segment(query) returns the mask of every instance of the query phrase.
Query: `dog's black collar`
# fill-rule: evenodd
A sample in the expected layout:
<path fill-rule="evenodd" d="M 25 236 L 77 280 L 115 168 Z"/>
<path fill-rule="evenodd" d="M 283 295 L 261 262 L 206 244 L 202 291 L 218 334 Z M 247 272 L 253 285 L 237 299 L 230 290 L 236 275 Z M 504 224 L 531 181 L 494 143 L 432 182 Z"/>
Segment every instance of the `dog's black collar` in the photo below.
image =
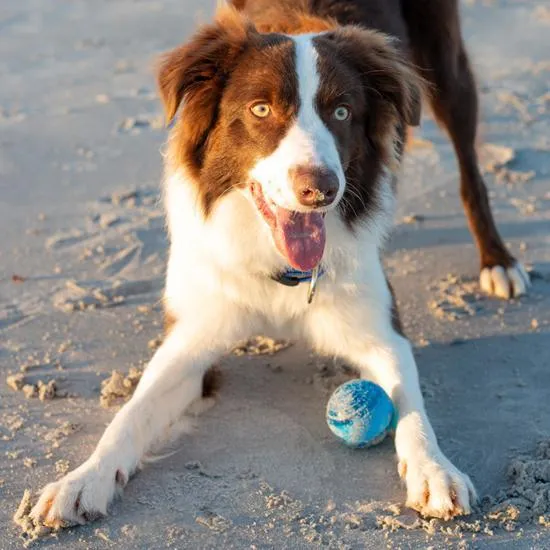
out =
<path fill-rule="evenodd" d="M 275 274 L 271 275 L 271 279 L 283 285 L 288 286 L 296 286 L 300 284 L 301 280 L 291 275 L 289 275 L 285 272 L 280 272 Z"/>
<path fill-rule="evenodd" d="M 275 281 L 283 285 L 292 287 L 297 286 L 301 283 L 310 282 L 310 288 L 308 294 L 308 303 L 311 303 L 315 292 L 318 278 L 324 274 L 324 270 L 319 265 L 317 267 L 309 271 L 302 271 L 288 268 L 284 271 L 271 275 L 271 278 Z"/>
<path fill-rule="evenodd" d="M 270 276 L 275 281 L 286 286 L 296 286 L 301 283 L 310 282 L 314 277 L 314 270 L 304 271 L 297 270 L 292 268 L 288 268 L 284 271 L 282 271 Z M 323 267 L 319 267 L 317 277 L 321 277 L 324 273 Z"/>

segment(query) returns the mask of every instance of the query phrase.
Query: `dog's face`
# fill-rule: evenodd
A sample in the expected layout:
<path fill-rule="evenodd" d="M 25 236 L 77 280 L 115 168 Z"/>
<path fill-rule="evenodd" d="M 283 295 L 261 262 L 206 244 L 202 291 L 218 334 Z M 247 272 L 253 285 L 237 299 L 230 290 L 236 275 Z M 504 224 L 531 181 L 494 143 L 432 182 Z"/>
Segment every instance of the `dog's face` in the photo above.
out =
<path fill-rule="evenodd" d="M 239 189 L 247 193 L 259 215 L 270 229 L 277 249 L 293 267 L 306 271 L 316 266 L 322 258 L 325 240 L 324 214 L 336 207 L 350 224 L 376 210 L 382 173 L 398 161 L 398 144 L 405 126 L 412 121 L 417 85 L 414 74 L 381 34 L 349 27 L 332 29 L 326 22 L 322 33 L 291 36 L 279 34 L 261 34 L 236 11 L 224 10 L 214 25 L 203 28 L 189 43 L 168 54 L 164 59 L 159 75 L 159 86 L 168 117 L 173 118 L 182 100 L 185 106 L 171 138 L 171 161 L 185 166 L 197 183 L 204 213 L 207 217 L 217 201 L 233 190 Z"/>

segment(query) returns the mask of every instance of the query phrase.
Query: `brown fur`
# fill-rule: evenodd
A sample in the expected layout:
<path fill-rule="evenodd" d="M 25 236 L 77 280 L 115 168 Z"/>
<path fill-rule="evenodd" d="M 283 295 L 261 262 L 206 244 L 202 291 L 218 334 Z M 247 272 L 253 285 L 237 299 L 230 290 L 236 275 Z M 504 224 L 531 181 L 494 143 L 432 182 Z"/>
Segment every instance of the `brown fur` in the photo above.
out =
<path fill-rule="evenodd" d="M 159 73 L 159 89 L 169 119 L 173 117 L 179 105 L 183 100 L 185 112 L 193 115 L 178 118 L 169 149 L 169 157 L 173 163 L 184 165 L 197 183 L 204 214 L 208 215 L 217 199 L 235 187 L 248 184 L 247 173 L 259 157 L 269 155 L 275 148 L 291 122 L 297 102 L 297 83 L 294 74 L 292 42 L 282 34 L 259 34 L 249 20 L 232 9 L 227 8 L 220 11 L 214 23 L 199 30 L 187 44 L 170 52 L 164 57 Z M 260 98 L 278 104 L 268 124 L 255 118 L 242 104 L 247 101 L 252 102 Z"/>
<path fill-rule="evenodd" d="M 294 35 L 308 33 L 318 33 L 333 30 L 338 27 L 337 23 L 329 18 L 322 18 L 298 12 L 292 12 L 286 17 L 281 17 L 281 13 L 277 18 L 270 20 L 269 14 L 265 15 L 262 19 L 256 23 L 258 31 L 264 33 L 281 33 Z"/>
<path fill-rule="evenodd" d="M 438 121 L 448 133 L 454 146 L 460 170 L 460 187 L 462 200 L 470 228 L 480 252 L 481 267 L 491 267 L 496 265 L 511 266 L 516 262 L 506 248 L 498 232 L 492 214 L 485 184 L 479 168 L 475 145 L 477 129 L 478 103 L 476 85 L 462 39 L 457 0 L 452 0 L 424 2 L 422 13 L 415 9 L 414 2 L 403 0 L 403 15 L 408 25 L 414 60 L 423 75 L 432 85 L 431 105 Z M 428 22 L 439 21 L 437 25 Z"/>
<path fill-rule="evenodd" d="M 406 138 L 406 125 L 419 123 L 422 76 L 431 86 L 431 104 L 437 119 L 448 132 L 455 148 L 461 175 L 461 196 L 470 227 L 480 252 L 481 266 L 512 265 L 515 261 L 506 248 L 495 226 L 484 181 L 479 169 L 475 148 L 478 110 L 475 83 L 461 35 L 457 0 L 278 0 L 234 0 L 234 5 L 246 15 L 229 8 L 221 10 L 214 24 L 202 28 L 188 44 L 174 50 L 164 58 L 159 75 L 159 87 L 169 119 L 173 118 L 182 100 L 191 116 L 178 120 L 170 148 L 170 159 L 186 167 L 198 182 L 204 214 L 208 215 L 215 201 L 236 186 L 246 184 L 246 171 L 258 156 L 268 154 L 285 130 L 293 114 L 290 110 L 281 116 L 278 125 L 256 132 L 232 119 L 229 127 L 221 125 L 231 114 L 231 102 L 225 101 L 227 88 L 247 90 L 248 82 L 253 86 L 259 73 L 282 88 L 291 71 L 291 45 L 281 33 L 325 32 L 317 40 L 320 51 L 326 50 L 325 64 L 334 56 L 332 70 L 344 74 L 352 65 L 361 77 L 361 85 L 367 92 L 363 140 L 354 135 L 355 150 L 346 146 L 351 136 L 338 136 L 341 155 L 364 160 L 347 165 L 348 191 L 341 206 L 344 218 L 351 224 L 375 208 L 372 184 L 379 174 L 380 166 L 373 158 L 392 166 L 392 147 L 399 158 Z M 362 25 L 398 39 L 393 47 L 382 35 L 355 27 L 341 27 L 337 25 Z M 246 58 L 247 73 L 235 75 Z M 296 90 L 286 90 L 288 106 Z M 415 63 L 417 70 L 412 70 L 407 58 Z M 326 43 L 336 45 L 336 54 Z M 341 82 L 348 85 L 352 80 L 344 78 Z M 260 62 L 264 51 L 265 63 Z"/>
<path fill-rule="evenodd" d="M 458 0 L 277 0 L 232 0 L 236 7 L 244 11 L 255 21 L 272 20 L 272 28 L 282 20 L 286 20 L 294 12 L 306 13 L 313 17 L 325 18 L 340 25 L 358 25 L 377 30 L 398 39 L 397 46 L 405 57 L 409 57 L 418 68 L 418 72 L 430 85 L 430 101 L 437 120 L 449 134 L 454 146 L 459 164 L 461 196 L 470 228 L 479 250 L 481 267 L 514 265 L 515 260 L 507 250 L 498 232 L 492 214 L 485 184 L 479 169 L 475 146 L 477 128 L 478 102 L 476 86 L 461 34 Z M 417 94 L 413 103 L 415 110 L 409 122 L 419 124 L 421 98 Z M 356 181 L 373 175 L 367 172 L 356 176 Z"/>
<path fill-rule="evenodd" d="M 249 34 L 254 31 L 252 24 L 233 10 L 226 9 L 219 12 L 214 24 L 205 26 L 195 34 L 193 40 L 165 54 L 161 59 L 158 74 L 158 82 L 160 94 L 168 120 L 172 120 L 185 95 L 188 104 L 193 105 L 196 101 L 198 110 L 212 112 L 215 99 L 219 97 L 219 84 L 230 71 L 236 59 L 244 50 Z M 204 122 L 200 120 L 195 131 L 189 131 L 190 138 L 204 134 Z"/>
<path fill-rule="evenodd" d="M 417 101 L 422 89 L 422 81 L 399 52 L 389 42 L 386 36 L 374 31 L 348 26 L 325 34 L 316 39 L 317 47 L 321 57 L 320 72 L 330 77 L 323 82 L 319 94 L 321 98 L 327 90 L 337 90 L 340 94 L 347 90 L 360 89 L 362 94 L 350 94 L 356 130 L 347 137 L 346 148 L 341 148 L 340 152 L 346 171 L 346 190 L 340 207 L 344 218 L 350 226 L 376 208 L 376 187 L 383 165 L 393 170 L 397 167 L 401 151 L 396 148 L 395 144 L 404 141 L 406 125 L 414 122 L 416 118 Z M 338 138 L 338 129 L 329 127 Z"/>
<path fill-rule="evenodd" d="M 253 21 L 259 32 L 266 33 L 301 34 L 306 33 L 316 33 L 338 28 L 338 22 L 331 18 L 312 12 L 309 0 L 284 0 L 261 2 L 252 2 L 245 0 L 235 0 L 230 3 Z"/>
<path fill-rule="evenodd" d="M 178 118 L 168 154 L 174 163 L 184 164 L 196 182 L 204 213 L 208 215 L 216 201 L 232 188 L 248 184 L 247 174 L 257 160 L 272 153 L 299 109 L 293 42 L 281 33 L 259 33 L 247 17 L 227 7 L 219 13 L 214 23 L 199 30 L 186 45 L 175 49 L 164 57 L 159 74 L 159 87 L 168 118 L 173 117 L 180 103 L 184 103 L 184 111 L 190 115 Z M 357 27 L 335 28 L 332 20 L 288 10 L 272 19 L 269 10 L 256 20 L 261 29 L 277 29 L 296 33 L 325 31 L 316 40 L 323 80 L 316 101 L 317 111 L 336 139 L 348 184 L 340 209 L 349 226 L 379 206 L 374 202 L 382 164 L 392 168 L 396 165 L 396 142 L 401 141 L 403 128 L 415 119 L 415 101 L 419 94 L 421 79 L 408 65 L 406 60 L 383 34 Z M 274 115 L 260 121 L 246 112 L 246 100 L 268 99 Z M 330 115 L 339 103 L 347 103 L 352 107 L 353 116 L 350 124 L 339 124 Z"/>

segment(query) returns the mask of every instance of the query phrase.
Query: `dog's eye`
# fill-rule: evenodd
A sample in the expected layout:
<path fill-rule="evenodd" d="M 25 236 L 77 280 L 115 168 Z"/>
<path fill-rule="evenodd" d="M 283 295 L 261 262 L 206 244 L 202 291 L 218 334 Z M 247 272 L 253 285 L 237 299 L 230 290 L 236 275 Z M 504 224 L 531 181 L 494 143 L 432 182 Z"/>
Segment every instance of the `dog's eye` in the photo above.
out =
<path fill-rule="evenodd" d="M 343 121 L 348 120 L 351 115 L 351 111 L 348 107 L 344 105 L 340 105 L 335 109 L 333 113 L 333 117 L 338 121 Z"/>
<path fill-rule="evenodd" d="M 264 118 L 268 116 L 271 112 L 271 110 L 270 106 L 266 103 L 258 103 L 251 106 L 250 110 L 256 117 L 260 118 Z"/>

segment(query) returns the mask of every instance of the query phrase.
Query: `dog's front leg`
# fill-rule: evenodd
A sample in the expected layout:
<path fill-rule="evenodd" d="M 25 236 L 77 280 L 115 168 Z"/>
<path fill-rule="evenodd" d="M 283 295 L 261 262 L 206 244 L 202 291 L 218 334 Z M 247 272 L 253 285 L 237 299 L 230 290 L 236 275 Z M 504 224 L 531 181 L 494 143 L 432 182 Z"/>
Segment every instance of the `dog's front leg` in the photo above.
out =
<path fill-rule="evenodd" d="M 372 377 L 391 397 L 397 409 L 398 417 L 395 435 L 395 445 L 398 458 L 398 471 L 401 478 L 405 481 L 407 490 L 407 505 L 425 515 L 448 519 L 454 516 L 471 513 L 471 503 L 475 498 L 475 490 L 468 476 L 457 469 L 447 458 L 440 449 L 433 429 L 426 413 L 419 384 L 417 370 L 410 344 L 402 335 L 395 333 L 387 337 L 379 337 L 365 353 L 360 353 L 355 356 L 362 377 Z"/>
<path fill-rule="evenodd" d="M 398 457 L 398 472 L 407 485 L 407 505 L 427 516 L 447 518 L 471 512 L 471 504 L 476 498 L 474 488 L 468 476 L 459 471 L 446 457 L 440 449 L 433 429 L 426 413 L 420 388 L 417 370 L 410 343 L 392 323 L 392 297 L 381 268 L 369 285 L 346 297 L 343 293 L 324 305 L 320 300 L 312 309 L 309 321 L 309 331 L 317 348 L 322 352 L 342 357 L 358 367 L 362 378 L 372 379 L 381 386 L 392 399 L 399 415 L 395 435 L 395 445 Z"/>
<path fill-rule="evenodd" d="M 60 527 L 72 524 L 83 523 L 107 512 L 107 508 L 117 491 L 124 486 L 152 444 L 176 421 L 192 402 L 201 397 L 203 375 L 208 368 L 231 343 L 238 323 L 232 323 L 232 327 L 224 328 L 218 319 L 200 321 L 200 316 L 186 316 L 189 320 L 185 322 L 177 322 L 148 365 L 131 400 L 122 407 L 104 433 L 92 455 L 79 467 L 58 481 L 46 486 L 31 513 L 34 519 L 53 527 Z"/>

